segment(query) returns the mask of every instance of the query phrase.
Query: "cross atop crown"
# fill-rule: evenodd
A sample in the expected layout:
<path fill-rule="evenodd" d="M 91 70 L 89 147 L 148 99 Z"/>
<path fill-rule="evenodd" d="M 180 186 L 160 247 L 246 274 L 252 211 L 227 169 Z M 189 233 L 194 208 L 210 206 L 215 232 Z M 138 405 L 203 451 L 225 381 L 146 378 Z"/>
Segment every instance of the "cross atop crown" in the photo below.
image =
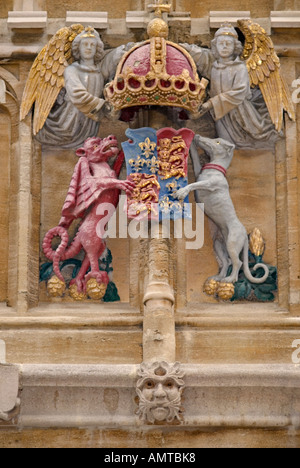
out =
<path fill-rule="evenodd" d="M 156 17 L 158 18 L 162 18 L 163 13 L 168 13 L 171 11 L 172 5 L 172 0 L 155 0 L 155 3 L 153 4 L 148 5 L 148 10 L 151 12 L 155 11 L 154 12 Z"/>

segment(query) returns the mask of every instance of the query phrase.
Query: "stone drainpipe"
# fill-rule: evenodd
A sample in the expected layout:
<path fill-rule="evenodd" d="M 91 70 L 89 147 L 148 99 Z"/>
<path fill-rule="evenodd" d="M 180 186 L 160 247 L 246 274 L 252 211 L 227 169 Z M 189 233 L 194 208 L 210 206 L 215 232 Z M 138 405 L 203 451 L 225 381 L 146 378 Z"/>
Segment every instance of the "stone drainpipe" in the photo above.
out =
<path fill-rule="evenodd" d="M 162 226 L 158 224 L 156 235 L 150 238 L 149 249 L 149 281 L 145 291 L 143 302 L 144 306 L 143 357 L 144 362 L 148 362 L 165 361 L 170 363 L 175 362 L 176 358 L 175 328 L 174 309 L 175 298 L 173 289 L 170 284 L 170 280 L 169 276 L 171 257 L 172 240 L 161 238 L 162 230 Z M 157 130 L 169 126 L 164 115 L 154 110 L 150 110 L 148 118 L 149 126 Z"/>

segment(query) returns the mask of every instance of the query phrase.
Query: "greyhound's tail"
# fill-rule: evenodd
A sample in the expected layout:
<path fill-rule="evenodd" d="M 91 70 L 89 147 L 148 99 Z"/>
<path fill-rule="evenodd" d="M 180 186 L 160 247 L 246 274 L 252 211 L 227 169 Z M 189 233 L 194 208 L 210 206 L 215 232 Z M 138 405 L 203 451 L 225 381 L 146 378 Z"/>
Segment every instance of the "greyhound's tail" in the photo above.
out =
<path fill-rule="evenodd" d="M 243 254 L 243 265 L 244 273 L 246 277 L 251 283 L 260 284 L 264 283 L 267 279 L 269 275 L 270 272 L 268 268 L 265 264 L 259 263 L 254 266 L 253 270 L 255 271 L 261 268 L 263 269 L 265 273 L 263 277 L 261 278 L 256 278 L 252 276 L 249 266 L 248 252 L 249 250 L 249 242 L 248 237 L 246 237 Z"/>

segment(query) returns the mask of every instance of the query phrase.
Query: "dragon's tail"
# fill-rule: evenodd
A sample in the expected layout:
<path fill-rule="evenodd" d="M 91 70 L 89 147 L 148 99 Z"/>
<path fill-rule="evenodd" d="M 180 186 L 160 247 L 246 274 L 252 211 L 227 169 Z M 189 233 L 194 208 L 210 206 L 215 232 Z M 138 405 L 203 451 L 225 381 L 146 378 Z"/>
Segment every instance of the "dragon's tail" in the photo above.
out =
<path fill-rule="evenodd" d="M 78 239 L 75 238 L 68 249 L 69 236 L 67 231 L 64 227 L 58 226 L 50 230 L 49 230 L 44 239 L 42 246 L 44 253 L 47 258 L 53 262 L 53 270 L 55 274 L 60 280 L 64 282 L 64 279 L 60 271 L 59 265 L 60 261 L 62 261 L 71 258 L 79 253 L 81 249 L 81 244 Z M 61 242 L 56 250 L 53 250 L 52 246 L 52 242 L 53 238 L 57 236 L 61 238 Z"/>
<path fill-rule="evenodd" d="M 53 262 L 53 269 L 55 274 L 60 280 L 64 282 L 64 279 L 60 271 L 59 267 L 59 263 L 65 252 L 69 241 L 69 236 L 67 230 L 62 227 L 58 226 L 48 231 L 43 241 L 42 247 L 46 257 Z M 53 251 L 52 244 L 52 239 L 58 236 L 61 238 L 61 242 L 57 249 Z"/>

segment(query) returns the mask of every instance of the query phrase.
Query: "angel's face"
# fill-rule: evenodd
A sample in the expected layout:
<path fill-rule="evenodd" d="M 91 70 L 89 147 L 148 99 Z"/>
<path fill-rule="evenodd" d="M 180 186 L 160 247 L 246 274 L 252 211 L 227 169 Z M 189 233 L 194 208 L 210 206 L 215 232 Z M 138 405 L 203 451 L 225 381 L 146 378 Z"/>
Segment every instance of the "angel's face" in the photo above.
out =
<path fill-rule="evenodd" d="M 92 38 L 88 37 L 81 40 L 79 48 L 80 54 L 81 59 L 86 60 L 90 60 L 94 58 L 96 53 L 97 46 L 97 42 L 95 38 Z"/>
<path fill-rule="evenodd" d="M 234 56 L 235 45 L 235 41 L 233 37 L 227 36 L 223 35 L 225 36 L 219 36 L 217 39 L 216 47 L 219 55 L 222 59 L 226 59 L 230 58 Z"/>

